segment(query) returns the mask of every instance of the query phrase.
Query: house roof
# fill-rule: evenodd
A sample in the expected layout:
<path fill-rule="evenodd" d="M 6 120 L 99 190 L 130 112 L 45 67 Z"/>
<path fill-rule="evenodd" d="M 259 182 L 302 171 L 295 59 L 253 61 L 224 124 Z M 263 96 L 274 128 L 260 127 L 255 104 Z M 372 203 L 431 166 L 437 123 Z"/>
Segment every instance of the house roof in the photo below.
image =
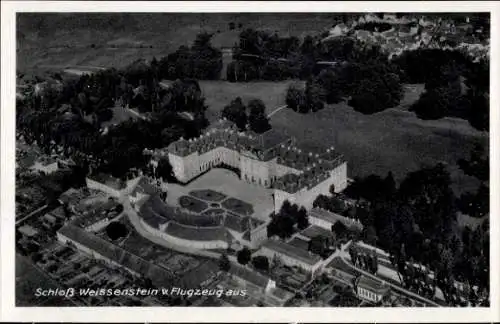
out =
<path fill-rule="evenodd" d="M 332 268 L 336 270 L 338 270 L 353 276 L 356 277 L 359 273 L 354 269 L 348 266 L 344 260 L 343 260 L 339 257 L 335 257 L 327 266 L 328 268 Z"/>
<path fill-rule="evenodd" d="M 296 237 L 287 243 L 289 244 L 303 250 L 308 251 L 309 246 L 309 242 L 301 238 L 297 237 Z"/>
<path fill-rule="evenodd" d="M 233 263 L 229 269 L 229 273 L 242 279 L 246 281 L 262 288 L 266 288 L 270 280 L 271 279 L 261 274 L 244 267 L 238 265 Z"/>
<path fill-rule="evenodd" d="M 318 236 L 327 237 L 333 237 L 333 233 L 330 231 L 318 226 L 314 225 L 313 225 L 300 232 L 301 235 L 306 237 L 311 238 Z"/>
<path fill-rule="evenodd" d="M 313 217 L 331 223 L 332 225 L 344 216 L 319 208 L 313 208 L 309 213 L 309 217 Z"/>
<path fill-rule="evenodd" d="M 126 187 L 126 183 L 117 178 L 114 177 L 109 174 L 101 173 L 97 174 L 91 175 L 88 178 L 92 180 L 103 184 L 116 190 L 120 190 L 125 188 Z"/>
<path fill-rule="evenodd" d="M 44 215 L 43 218 L 50 222 L 54 222 L 56 221 L 56 217 L 52 215 L 47 213 L 47 214 Z"/>
<path fill-rule="evenodd" d="M 38 234 L 38 232 L 36 229 L 29 225 L 24 225 L 18 228 L 19 231 L 29 237 L 34 236 Z"/>
<path fill-rule="evenodd" d="M 81 192 L 78 190 L 74 188 L 69 188 L 68 190 L 64 192 L 60 195 L 59 199 L 63 204 L 66 203 L 76 203 L 80 201 L 81 199 Z"/>
<path fill-rule="evenodd" d="M 278 253 L 283 254 L 287 256 L 300 261 L 309 265 L 314 265 L 323 260 L 319 256 L 310 254 L 306 251 L 295 246 L 282 242 L 274 240 L 269 240 L 262 245 L 262 246 Z"/>

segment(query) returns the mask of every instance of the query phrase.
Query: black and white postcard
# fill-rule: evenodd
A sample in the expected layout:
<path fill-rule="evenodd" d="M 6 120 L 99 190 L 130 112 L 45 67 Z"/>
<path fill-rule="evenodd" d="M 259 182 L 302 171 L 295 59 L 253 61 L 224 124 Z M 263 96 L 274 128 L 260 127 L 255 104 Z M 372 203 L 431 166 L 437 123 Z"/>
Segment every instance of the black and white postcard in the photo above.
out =
<path fill-rule="evenodd" d="M 499 45 L 494 2 L 477 4 L 404 2 L 386 3 L 288 3 L 240 2 L 227 3 L 151 2 L 19 2 L 2 3 L 2 318 L 34 320 L 179 321 L 255 320 L 294 321 L 370 321 L 390 318 L 399 321 L 481 321 L 498 320 L 498 215 L 490 216 L 490 196 L 494 210 L 493 188 L 498 186 L 493 135 L 498 117 L 490 91 L 498 75 L 498 61 L 493 60 Z"/>

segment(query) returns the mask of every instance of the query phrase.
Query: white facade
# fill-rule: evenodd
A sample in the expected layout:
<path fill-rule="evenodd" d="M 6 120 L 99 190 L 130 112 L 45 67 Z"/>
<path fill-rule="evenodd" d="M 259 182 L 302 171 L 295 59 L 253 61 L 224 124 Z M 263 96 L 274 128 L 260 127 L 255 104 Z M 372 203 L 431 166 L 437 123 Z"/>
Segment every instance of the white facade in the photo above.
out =
<path fill-rule="evenodd" d="M 331 185 L 333 184 L 335 188 L 335 192 L 340 192 L 347 187 L 347 164 L 345 162 L 330 172 L 330 177 L 311 188 L 303 188 L 295 193 L 288 193 L 279 189 L 274 190 L 274 200 L 275 212 L 278 213 L 282 205 L 286 200 L 293 204 L 297 204 L 309 210 L 313 207 L 313 203 L 317 196 L 321 194 L 329 194 Z"/>
<path fill-rule="evenodd" d="M 357 295 L 361 298 L 369 301 L 375 303 L 379 302 L 384 296 L 384 294 L 379 292 L 375 292 L 371 290 L 358 286 L 357 289 Z"/>

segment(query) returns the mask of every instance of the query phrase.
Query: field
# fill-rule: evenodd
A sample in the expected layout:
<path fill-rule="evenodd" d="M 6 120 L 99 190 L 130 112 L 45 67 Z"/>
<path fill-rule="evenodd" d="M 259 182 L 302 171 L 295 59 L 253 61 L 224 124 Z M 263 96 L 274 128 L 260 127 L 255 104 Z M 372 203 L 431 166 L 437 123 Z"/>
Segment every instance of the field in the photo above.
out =
<path fill-rule="evenodd" d="M 32 14 L 24 13 L 17 16 L 17 70 L 25 72 L 31 72 L 57 68 L 62 69 L 74 66 L 122 67 L 140 58 L 151 59 L 154 55 L 158 58 L 176 50 L 180 45 L 190 45 L 198 33 L 205 31 L 214 34 L 212 42 L 215 47 L 229 47 L 238 41 L 238 35 L 241 30 L 249 27 L 277 31 L 282 35 L 302 36 L 319 32 L 332 26 L 335 14 L 313 13 L 304 14 L 298 13 L 288 13 L 284 19 L 283 14 L 217 13 L 212 14 L 194 13 L 138 13 L 134 14 L 124 13 L 104 14 L 100 13 L 42 14 Z M 236 24 L 235 30 L 230 30 L 229 25 L 230 21 Z M 241 22 L 242 28 L 238 28 Z"/>

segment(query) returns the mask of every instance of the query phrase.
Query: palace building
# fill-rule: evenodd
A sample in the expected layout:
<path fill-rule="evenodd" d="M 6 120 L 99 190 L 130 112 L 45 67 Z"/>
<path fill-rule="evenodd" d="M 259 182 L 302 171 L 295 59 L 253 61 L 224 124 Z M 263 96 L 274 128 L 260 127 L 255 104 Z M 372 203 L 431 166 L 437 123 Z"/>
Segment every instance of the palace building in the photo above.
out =
<path fill-rule="evenodd" d="M 347 186 L 347 165 L 342 155 L 335 151 L 333 147 L 326 148 L 320 152 L 314 152 L 303 150 L 297 146 L 295 139 L 273 129 L 261 134 L 249 131 L 241 132 L 236 129 L 233 123 L 225 119 L 221 119 L 204 134 L 197 138 L 187 140 L 182 138 L 172 143 L 165 149 L 146 152 L 157 158 L 167 158 L 171 164 L 175 175 L 178 180 L 185 183 L 214 167 L 225 166 L 239 171 L 242 180 L 268 188 L 273 188 L 275 211 L 277 212 L 285 200 L 301 205 L 308 209 L 312 208 L 313 201 L 320 194 L 327 194 L 331 185 L 335 186 L 335 191 L 341 191 Z"/>

